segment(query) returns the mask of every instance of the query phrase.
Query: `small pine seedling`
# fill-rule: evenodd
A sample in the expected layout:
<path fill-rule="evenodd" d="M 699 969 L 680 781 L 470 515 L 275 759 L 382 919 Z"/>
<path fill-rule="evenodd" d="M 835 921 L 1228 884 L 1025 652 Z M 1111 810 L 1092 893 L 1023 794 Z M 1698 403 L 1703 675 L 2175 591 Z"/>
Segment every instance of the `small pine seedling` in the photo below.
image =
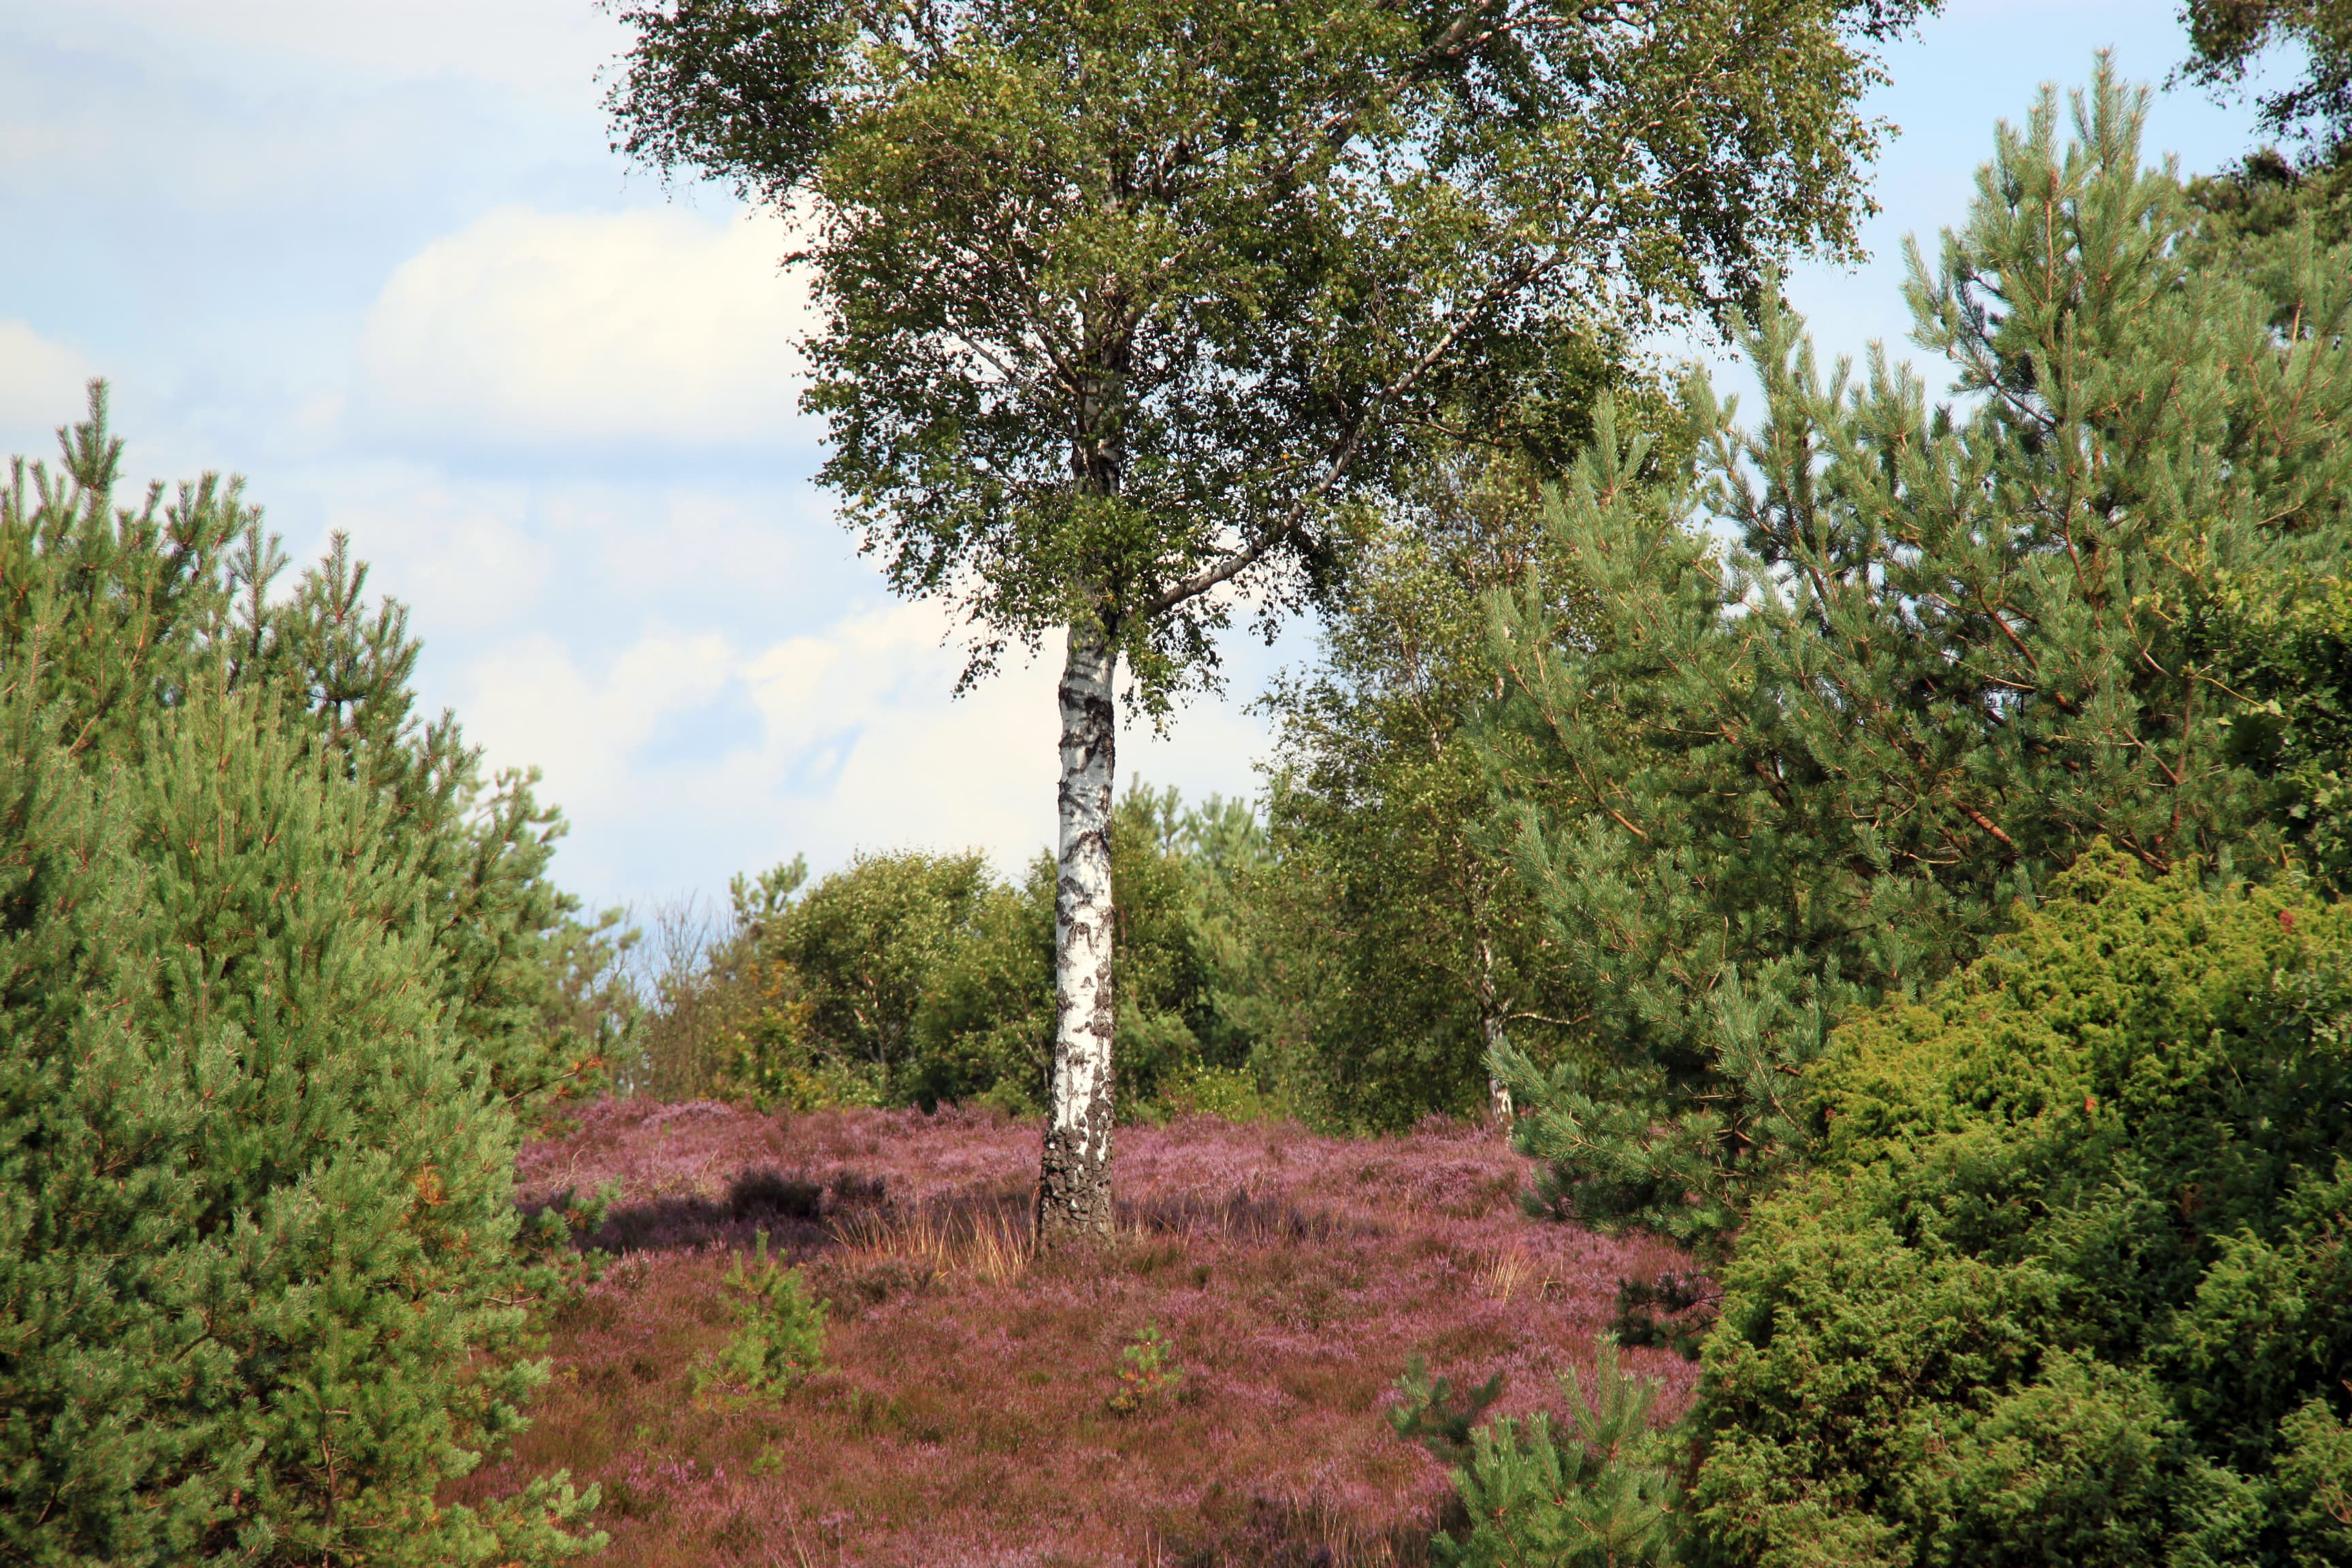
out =
<path fill-rule="evenodd" d="M 756 1255 L 750 1268 L 740 1255 L 722 1281 L 739 1326 L 723 1349 L 700 1360 L 694 1372 L 697 1393 L 712 1397 L 772 1397 L 785 1394 L 809 1375 L 822 1369 L 826 1312 L 823 1303 L 810 1298 L 800 1268 L 785 1268 L 768 1256 L 768 1235 L 762 1230 L 756 1237 Z"/>
<path fill-rule="evenodd" d="M 1121 1351 L 1121 1365 L 1118 1371 L 1118 1387 L 1108 1401 L 1112 1411 L 1123 1415 L 1134 1414 L 1172 1400 L 1181 1389 L 1186 1373 L 1173 1362 L 1173 1348 L 1156 1325 L 1149 1325 Z"/>
<path fill-rule="evenodd" d="M 1430 1379 L 1423 1357 L 1411 1358 L 1407 1371 L 1395 1386 L 1401 1397 L 1399 1405 L 1388 1414 L 1391 1424 L 1399 1437 L 1423 1447 L 1442 1463 L 1452 1466 L 1465 1462 L 1472 1453 L 1471 1429 L 1502 1394 L 1505 1378 L 1499 1371 L 1480 1385 L 1456 1393 L 1449 1378 Z"/>

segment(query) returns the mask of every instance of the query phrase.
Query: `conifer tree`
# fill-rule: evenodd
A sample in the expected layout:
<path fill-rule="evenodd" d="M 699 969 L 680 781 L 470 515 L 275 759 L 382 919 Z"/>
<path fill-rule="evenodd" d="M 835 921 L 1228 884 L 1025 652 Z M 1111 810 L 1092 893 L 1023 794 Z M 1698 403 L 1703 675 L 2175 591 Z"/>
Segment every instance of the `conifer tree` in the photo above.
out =
<path fill-rule="evenodd" d="M 1274 7 L 1248 0 L 656 0 L 625 12 L 638 35 L 610 102 L 626 151 L 803 215 L 820 308 L 809 407 L 828 421 L 832 450 L 823 475 L 898 591 L 944 599 L 976 626 L 971 679 L 1012 647 L 1062 640 L 1055 1036 L 1038 1213 L 1047 1240 L 1108 1234 L 1113 1111 L 1111 813 L 1118 661 L 1152 714 L 1213 677 L 1213 635 L 1251 598 L 1269 620 L 1328 583 L 1339 518 L 1383 485 L 1433 430 L 1487 429 L 1602 337 L 1749 296 L 1765 263 L 1794 247 L 1850 243 L 1875 129 L 1855 107 L 1874 73 L 1853 34 L 1881 35 L 1920 8 L 1907 0 L 1708 0 L 1685 5 L 1339 0 Z"/>
<path fill-rule="evenodd" d="M 620 1016 L 608 1008 L 569 1026 L 556 950 L 581 946 L 576 906 L 546 874 L 562 820 L 535 798 L 531 776 L 513 772 L 488 780 L 451 714 L 420 718 L 411 684 L 418 651 L 404 605 L 366 596 L 368 573 L 341 541 L 280 599 L 271 592 L 289 563 L 236 481 L 207 474 L 167 499 L 159 482 L 132 507 L 118 502 L 122 445 L 108 429 L 104 385 L 92 385 L 89 419 L 60 432 L 59 467 L 15 465 L 9 494 L 0 498 L 0 658 L 13 657 L 46 625 L 39 700 L 64 702 L 78 718 L 69 743 L 81 756 L 121 756 L 137 749 L 146 719 L 209 675 L 235 691 L 255 690 L 296 731 L 316 736 L 334 769 L 385 800 L 398 831 L 421 860 L 438 963 L 433 978 L 477 1051 L 493 1063 L 502 1096 L 527 1106 L 593 1083 Z M 583 958 L 593 968 L 616 934 L 608 921 Z"/>
<path fill-rule="evenodd" d="M 563 1527 L 584 1505 L 557 1479 L 484 1510 L 436 1506 L 433 1493 L 513 1432 L 544 1366 L 521 1355 L 525 1308 L 550 1280 L 517 1249 L 512 1097 L 546 1075 L 477 1024 L 488 1005 L 519 1005 L 497 983 L 473 987 L 441 924 L 453 888 L 436 835 L 486 847 L 498 829 L 421 814 L 361 744 L 249 656 L 312 624 L 299 609 L 258 628 L 238 626 L 233 545 L 260 539 L 233 483 L 186 486 L 174 505 L 112 506 L 120 452 L 96 397 L 90 421 L 68 434 L 63 474 L 17 464 L 0 510 L 0 1561 L 33 1563 L 476 1563 L 552 1561 L 584 1545 Z M 445 766 L 446 801 L 466 801 L 463 767 Z"/>
<path fill-rule="evenodd" d="M 1916 254 L 1909 292 L 1920 342 L 1948 356 L 1966 407 L 1931 406 L 1920 384 L 1874 353 L 1864 377 L 1819 368 L 1790 317 L 1767 310 L 1748 343 L 1768 399 L 1753 434 L 1735 429 L 1702 384 L 1689 394 L 1704 458 L 1674 484 L 1639 483 L 1644 445 L 1605 430 L 1559 500 L 1554 524 L 1592 596 L 1593 613 L 1566 629 L 1538 583 L 1496 607 L 1496 658 L 1510 675 L 1507 733 L 1535 746 L 1565 800 L 1521 802 L 1521 863 L 1545 906 L 1561 959 L 1592 994 L 1605 1069 L 1541 1073 L 1506 1052 L 1507 1072 L 1540 1110 L 1521 1123 L 1524 1147 L 1551 1162 L 1547 1196 L 1592 1220 L 1636 1219 L 1697 1244 L 1721 1239 L 1754 1187 L 1808 1137 L 1806 1070 L 1842 1009 L 1915 990 L 1968 958 L 2088 844 L 2103 837 L 2156 872 L 2184 865 L 2260 874 L 2290 852 L 2263 766 L 2231 740 L 2260 700 L 2229 684 L 2242 654 L 2221 634 L 2234 584 L 2341 577 L 2352 551 L 2352 268 L 2303 226 L 2231 249 L 2196 246 L 2180 182 L 2138 158 L 2145 100 L 2102 64 L 2064 143 L 2048 94 L 2022 132 L 2004 125 L 1970 215 L 1931 274 Z"/>

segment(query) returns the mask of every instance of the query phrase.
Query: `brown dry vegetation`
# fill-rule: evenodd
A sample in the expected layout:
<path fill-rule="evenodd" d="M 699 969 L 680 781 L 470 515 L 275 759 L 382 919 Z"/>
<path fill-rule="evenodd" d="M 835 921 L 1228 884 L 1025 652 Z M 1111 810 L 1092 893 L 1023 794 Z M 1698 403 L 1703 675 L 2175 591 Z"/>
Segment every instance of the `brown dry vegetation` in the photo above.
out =
<path fill-rule="evenodd" d="M 600 1237 L 620 1258 L 553 1322 L 554 1380 L 511 1458 L 454 1493 L 504 1489 L 520 1472 L 562 1468 L 602 1486 L 614 1568 L 679 1564 L 1328 1564 L 1419 1563 L 1452 1491 L 1437 1464 L 1391 1435 L 1381 1413 L 1409 1356 L 1459 1377 L 1507 1373 L 1506 1412 L 1552 1402 L 1557 1370 L 1588 1364 L 1620 1278 L 1647 1279 L 1682 1260 L 1655 1244 L 1611 1240 L 1518 1213 L 1524 1164 L 1493 1135 L 1448 1126 L 1373 1142 L 1319 1138 L 1286 1125 L 1195 1121 L 1120 1132 L 1121 1234 L 1100 1258 L 1030 1260 L 1024 1215 L 1037 1156 L 1034 1128 L 956 1112 L 835 1112 L 770 1118 L 713 1105 L 617 1101 L 589 1108 L 567 1134 L 528 1149 L 521 1176 L 533 1200 L 617 1183 L 622 1199 Z M 826 1370 L 783 1398 L 728 1409 L 696 1401 L 691 1369 L 732 1327 L 719 1284 L 731 1251 L 764 1229 L 831 1305 Z M 1112 1409 L 1122 1348 L 1153 1324 L 1171 1342 L 1182 1390 L 1132 1415 Z M 1687 1402 L 1692 1368 L 1665 1352 L 1631 1351 L 1628 1365 L 1663 1379 L 1662 1416 Z"/>

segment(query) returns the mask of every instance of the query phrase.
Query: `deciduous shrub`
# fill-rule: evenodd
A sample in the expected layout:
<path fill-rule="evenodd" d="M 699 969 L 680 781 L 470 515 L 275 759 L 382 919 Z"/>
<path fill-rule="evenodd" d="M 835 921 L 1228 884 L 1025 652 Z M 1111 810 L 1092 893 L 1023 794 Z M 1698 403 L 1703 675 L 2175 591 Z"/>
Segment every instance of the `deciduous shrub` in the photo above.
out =
<path fill-rule="evenodd" d="M 1053 1016 L 1054 863 L 1042 856 L 1016 886 L 997 879 L 978 853 L 864 855 L 801 891 L 796 868 L 738 888 L 736 927 L 653 1022 L 648 1037 L 665 1041 L 694 1007 L 713 1015 L 709 1026 L 730 1033 L 731 1089 L 763 1102 L 791 1105 L 988 1103 L 1019 1115 L 1042 1106 Z M 1266 1103 L 1255 1061 L 1254 956 L 1235 931 L 1245 882 L 1265 858 L 1265 838 L 1245 807 L 1213 800 L 1188 811 L 1172 793 L 1136 788 L 1118 803 L 1114 829 L 1120 1113 L 1130 1118 L 1182 1110 L 1256 1112 Z"/>

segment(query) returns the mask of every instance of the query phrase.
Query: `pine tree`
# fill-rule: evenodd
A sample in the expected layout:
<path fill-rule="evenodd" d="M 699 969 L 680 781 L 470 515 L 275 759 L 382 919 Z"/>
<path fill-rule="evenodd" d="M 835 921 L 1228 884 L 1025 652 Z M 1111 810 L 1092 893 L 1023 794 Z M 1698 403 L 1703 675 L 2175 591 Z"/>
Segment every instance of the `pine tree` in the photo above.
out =
<path fill-rule="evenodd" d="M 1561 958 L 1592 994 L 1604 1069 L 1540 1072 L 1506 1052 L 1507 1074 L 1540 1111 L 1521 1124 L 1524 1147 L 1551 1162 L 1545 1196 L 1596 1221 L 1637 1219 L 1694 1244 L 1720 1240 L 1754 1189 L 1809 1137 L 1806 1071 L 1842 1010 L 1916 989 L 1968 960 L 2086 845 L 2103 837 L 2152 868 L 2276 869 L 2291 851 L 2263 769 L 2230 739 L 2257 704 L 2228 683 L 2240 657 L 2220 634 L 2232 585 L 2282 573 L 2305 581 L 2341 576 L 2352 549 L 2352 294 L 2346 254 L 2320 247 L 2306 226 L 2231 247 L 2199 245 L 2180 182 L 2138 160 L 2144 102 L 2102 66 L 2064 145 L 2047 94 L 2022 132 L 2004 125 L 1967 226 L 1947 236 L 1936 274 L 1916 257 L 1909 291 L 1920 341 L 1948 356 L 1964 407 L 1930 407 L 1920 383 L 1874 355 L 1865 377 L 1821 371 L 1790 317 L 1768 310 L 1747 343 L 1768 395 L 1762 424 L 1744 435 L 1694 386 L 1704 460 L 1674 484 L 1641 483 L 1646 445 L 1606 432 L 1559 498 L 1554 524 L 1597 608 L 1567 629 L 1537 584 L 1498 607 L 1496 658 L 1511 677 L 1505 735 L 1534 746 L 1569 801 L 1521 801 L 1521 864 L 1544 904 Z"/>
<path fill-rule="evenodd" d="M 1453 1467 L 1453 1478 L 1468 1518 L 1466 1529 L 1432 1541 L 1433 1557 L 1447 1568 L 1652 1568 L 1675 1562 L 1676 1460 L 1670 1437 L 1651 1426 L 1658 1384 L 1624 1374 L 1614 1342 L 1602 1339 L 1590 1386 L 1570 1368 L 1559 1380 L 1566 1403 L 1564 1421 L 1540 1411 L 1524 1418 L 1504 1417 L 1471 1429 L 1465 1418 L 1482 1411 L 1500 1394 L 1500 1375 L 1465 1395 L 1458 1412 L 1449 1412 L 1445 1379 L 1431 1384 L 1417 1363 L 1398 1386 L 1403 1402 L 1390 1418 L 1399 1436 L 1418 1441 Z"/>
<path fill-rule="evenodd" d="M 233 545 L 259 539 L 234 483 L 186 486 L 174 505 L 111 506 L 119 450 L 95 398 L 92 419 L 68 435 L 63 476 L 18 465 L 0 512 L 7 599 L 0 610 L 0 1561 L 47 1563 L 539 1562 L 581 1549 L 562 1525 L 583 1507 L 559 1478 L 485 1510 L 437 1508 L 433 1492 L 512 1433 L 545 1366 L 522 1355 L 526 1304 L 551 1281 L 519 1249 L 512 1185 L 518 1058 L 468 1026 L 496 986 L 469 993 L 444 937 L 443 843 L 341 731 L 244 658 L 276 631 L 237 626 Z"/>

